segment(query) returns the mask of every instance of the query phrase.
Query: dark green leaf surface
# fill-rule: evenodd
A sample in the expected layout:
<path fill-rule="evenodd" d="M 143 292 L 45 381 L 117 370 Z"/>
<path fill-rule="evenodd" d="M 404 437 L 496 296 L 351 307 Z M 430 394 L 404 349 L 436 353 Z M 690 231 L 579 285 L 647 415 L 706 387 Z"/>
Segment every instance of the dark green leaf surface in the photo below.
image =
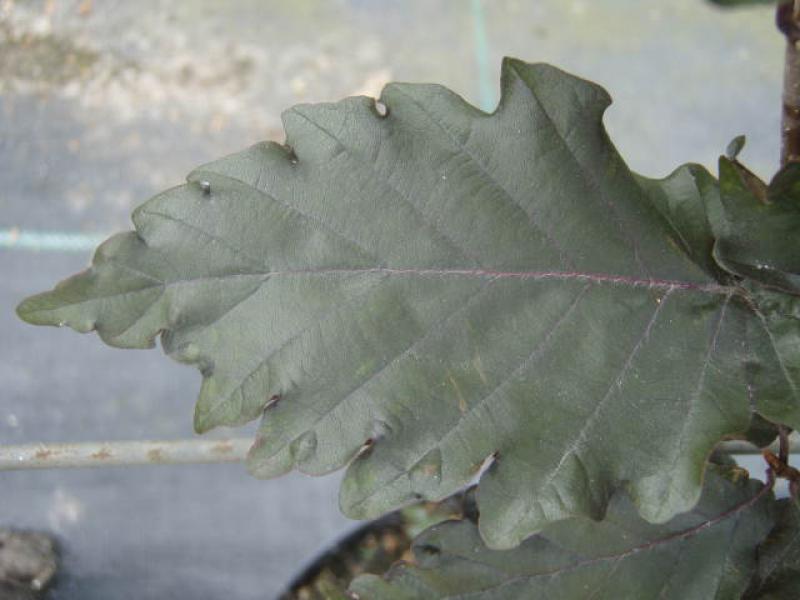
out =
<path fill-rule="evenodd" d="M 272 478 L 293 468 L 316 475 L 349 466 L 341 490 L 341 508 L 353 518 L 371 518 L 419 497 L 440 499 L 463 487 L 491 459 L 480 484 L 481 531 L 490 546 L 510 547 L 551 522 L 574 515 L 601 516 L 613 491 L 625 482 L 644 518 L 659 523 L 693 507 L 699 497 L 705 459 L 720 438 L 744 435 L 756 409 L 767 419 L 800 428 L 797 352 L 788 346 L 798 329 L 785 307 L 763 315 L 757 297 L 714 263 L 714 228 L 722 211 L 716 181 L 699 166 L 684 166 L 662 181 L 644 178 L 630 172 L 606 136 L 600 119 L 610 100 L 605 90 L 549 66 L 504 61 L 501 103 L 494 114 L 482 113 L 442 86 L 391 83 L 381 95 L 389 113 L 383 118 L 370 98 L 351 98 L 335 104 L 300 105 L 283 114 L 289 148 L 269 142 L 197 169 L 186 184 L 157 196 L 134 212 L 135 232 L 117 235 L 100 246 L 91 269 L 20 305 L 20 316 L 36 324 L 66 324 L 82 332 L 96 329 L 104 341 L 118 347 L 149 347 L 158 334 L 168 355 L 199 367 L 204 377 L 194 421 L 198 432 L 265 416 L 248 464 L 255 475 Z"/>
<path fill-rule="evenodd" d="M 779 431 L 776 425 L 764 419 L 758 413 L 754 414 L 749 428 L 744 438 L 759 448 L 765 448 L 774 442 L 778 436 Z"/>
<path fill-rule="evenodd" d="M 776 525 L 759 551 L 758 581 L 746 596 L 747 600 L 795 600 L 800 597 L 800 508 L 795 500 L 783 499 L 777 503 Z"/>
<path fill-rule="evenodd" d="M 652 525 L 640 519 L 633 504 L 623 495 L 615 496 L 603 523 L 575 517 L 551 526 L 513 550 L 488 550 L 471 521 L 452 521 L 430 528 L 414 542 L 416 566 L 398 565 L 385 578 L 367 574 L 355 580 L 350 589 L 362 600 L 432 600 L 448 598 L 483 600 L 507 600 L 541 598 L 552 600 L 720 600 L 739 599 L 756 571 L 756 548 L 770 530 L 772 497 L 767 490 L 738 470 L 710 466 L 704 495 L 695 509 L 662 525 Z"/>

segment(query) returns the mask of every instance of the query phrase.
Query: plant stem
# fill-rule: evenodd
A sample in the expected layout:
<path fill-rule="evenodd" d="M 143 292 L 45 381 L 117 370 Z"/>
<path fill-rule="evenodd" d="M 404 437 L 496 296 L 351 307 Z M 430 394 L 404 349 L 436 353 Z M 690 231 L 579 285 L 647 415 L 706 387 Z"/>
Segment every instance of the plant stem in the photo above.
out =
<path fill-rule="evenodd" d="M 790 447 L 789 439 L 790 431 L 785 425 L 778 425 L 779 437 L 779 459 L 785 464 L 789 461 Z"/>
<path fill-rule="evenodd" d="M 783 96 L 781 131 L 781 166 L 794 162 L 800 161 L 800 50 L 797 45 L 800 40 L 800 0 L 795 0 L 791 2 L 784 2 L 778 5 L 776 13 L 776 21 L 778 28 L 786 38 L 786 45 L 784 65 Z"/>

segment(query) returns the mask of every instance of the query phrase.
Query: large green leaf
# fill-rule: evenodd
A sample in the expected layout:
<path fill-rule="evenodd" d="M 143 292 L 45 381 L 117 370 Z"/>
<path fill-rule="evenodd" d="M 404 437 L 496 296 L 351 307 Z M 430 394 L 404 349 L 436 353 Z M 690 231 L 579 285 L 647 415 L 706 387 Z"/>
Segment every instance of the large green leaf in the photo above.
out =
<path fill-rule="evenodd" d="M 480 481 L 481 531 L 491 546 L 508 548 L 553 521 L 576 515 L 601 516 L 614 489 L 625 483 L 645 519 L 662 522 L 692 507 L 700 496 L 704 460 L 721 437 L 744 435 L 755 409 L 769 420 L 800 426 L 796 355 L 779 355 L 755 293 L 717 267 L 712 256 L 715 239 L 707 214 L 717 223 L 722 212 L 716 181 L 699 166 L 684 166 L 662 181 L 633 175 L 607 138 L 600 119 L 610 100 L 604 89 L 550 67 L 508 59 L 503 63 L 502 100 L 494 114 L 485 114 L 442 86 L 391 83 L 384 91 L 385 117 L 368 97 L 292 108 L 284 114 L 288 147 L 268 142 L 195 170 L 186 184 L 157 196 L 134 212 L 135 231 L 113 237 L 99 248 L 91 269 L 20 305 L 19 314 L 31 323 L 66 324 L 80 331 L 96 330 L 105 342 L 120 347 L 150 347 L 158 334 L 168 355 L 199 367 L 204 377 L 194 421 L 198 431 L 264 417 L 249 462 L 253 474 L 270 478 L 293 468 L 317 475 L 349 465 L 340 496 L 344 513 L 360 519 L 375 516 L 416 498 L 442 499 L 463 486 L 491 459 Z M 783 311 L 772 311 L 773 328 L 798 329 Z"/>
<path fill-rule="evenodd" d="M 449 598 L 484 600 L 503 600 L 545 598 L 552 600 L 601 599 L 616 600 L 724 600 L 740 598 L 756 572 L 756 548 L 770 530 L 772 497 L 766 488 L 742 475 L 742 470 L 710 467 L 706 488 L 697 508 L 662 525 L 652 525 L 638 518 L 634 505 L 623 495 L 613 497 L 606 519 L 600 523 L 576 517 L 550 526 L 515 549 L 501 551 L 488 549 L 469 520 L 447 522 L 425 531 L 414 543 L 415 566 L 402 564 L 389 571 L 386 578 L 368 574 L 353 581 L 350 588 L 360 600 L 431 600 Z"/>

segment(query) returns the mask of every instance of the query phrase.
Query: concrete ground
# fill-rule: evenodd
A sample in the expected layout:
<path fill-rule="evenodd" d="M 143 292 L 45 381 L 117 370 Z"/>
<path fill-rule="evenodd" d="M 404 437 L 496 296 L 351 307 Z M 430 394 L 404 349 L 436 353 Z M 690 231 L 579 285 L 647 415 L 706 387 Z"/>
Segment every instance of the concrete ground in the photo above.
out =
<path fill-rule="evenodd" d="M 633 169 L 660 177 L 684 161 L 700 162 L 711 169 L 730 139 L 743 132 L 749 139 L 742 158 L 766 178 L 777 163 L 782 40 L 773 30 L 771 10 L 762 8 L 722 12 L 699 0 L 527 0 L 309 0 L 277 1 L 146 0 L 0 1 L 0 443 L 176 438 L 192 436 L 190 415 L 200 376 L 153 351 L 131 352 L 106 348 L 96 337 L 23 325 L 13 311 L 24 296 L 43 290 L 87 264 L 91 253 L 79 239 L 71 248 L 53 232 L 96 236 L 128 228 L 131 209 L 159 190 L 178 183 L 192 167 L 266 138 L 281 139 L 280 110 L 298 102 L 327 101 L 354 94 L 376 95 L 387 80 L 437 81 L 488 108 L 496 100 L 500 58 L 505 55 L 552 63 L 606 85 L 616 100 L 607 117 L 608 130 Z M 315 552 L 352 527 L 337 511 L 338 475 L 314 479 L 294 474 L 268 483 L 250 479 L 239 465 L 0 473 L 0 524 L 41 529 L 57 534 L 64 552 L 63 572 L 51 599 L 270 599 Z"/>

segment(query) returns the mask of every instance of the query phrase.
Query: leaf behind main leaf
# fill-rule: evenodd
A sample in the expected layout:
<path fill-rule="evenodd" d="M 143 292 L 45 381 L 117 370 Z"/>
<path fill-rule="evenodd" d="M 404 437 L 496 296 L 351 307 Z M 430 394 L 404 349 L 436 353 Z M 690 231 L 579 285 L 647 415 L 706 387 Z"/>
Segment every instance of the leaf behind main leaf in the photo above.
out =
<path fill-rule="evenodd" d="M 759 550 L 759 563 L 758 576 L 752 587 L 744 597 L 748 600 L 794 600 L 800 596 L 800 507 L 794 499 L 786 498 L 777 503 L 777 515 L 775 527 Z"/>
<path fill-rule="evenodd" d="M 355 579 L 350 588 L 360 600 L 440 600 L 448 598 L 469 598 L 475 600 L 545 598 L 556 600 L 577 599 L 700 600 L 740 598 L 756 571 L 756 548 L 769 531 L 772 521 L 772 499 L 769 490 L 748 478 L 740 469 L 712 466 L 709 471 L 703 497 L 695 509 L 662 525 L 652 525 L 638 518 L 636 509 L 624 495 L 615 496 L 603 523 L 573 518 L 551 526 L 513 550 L 498 551 L 487 548 L 472 521 L 449 521 L 425 531 L 414 543 L 415 565 L 398 564 L 384 578 L 368 574 Z"/>
<path fill-rule="evenodd" d="M 480 483 L 481 532 L 492 547 L 511 547 L 551 522 L 575 515 L 601 516 L 614 489 L 626 484 L 645 519 L 662 522 L 693 506 L 700 494 L 704 461 L 720 438 L 744 435 L 755 411 L 799 427 L 797 388 L 777 369 L 771 340 L 747 291 L 714 264 L 707 204 L 720 201 L 714 179 L 698 166 L 686 166 L 660 181 L 638 177 L 627 168 L 602 129 L 602 113 L 611 101 L 604 89 L 551 67 L 508 59 L 503 63 L 502 100 L 493 115 L 483 113 L 440 85 L 390 84 L 381 97 L 389 112 L 381 117 L 370 98 L 351 98 L 335 104 L 299 105 L 283 115 L 289 148 L 268 142 L 197 169 L 186 184 L 157 196 L 134 213 L 135 232 L 114 237 L 99 248 L 93 267 L 49 292 L 25 301 L 18 310 L 27 321 L 96 330 L 111 345 L 147 348 L 158 334 L 168 355 L 199 366 L 204 378 L 194 420 L 198 431 L 264 417 L 248 463 L 256 476 L 273 477 L 294 468 L 317 475 L 347 466 L 340 502 L 345 513 L 358 518 L 373 517 L 421 496 L 439 500 L 466 485 L 489 459 Z M 762 408 L 760 391 L 769 387 L 771 403 Z"/>

